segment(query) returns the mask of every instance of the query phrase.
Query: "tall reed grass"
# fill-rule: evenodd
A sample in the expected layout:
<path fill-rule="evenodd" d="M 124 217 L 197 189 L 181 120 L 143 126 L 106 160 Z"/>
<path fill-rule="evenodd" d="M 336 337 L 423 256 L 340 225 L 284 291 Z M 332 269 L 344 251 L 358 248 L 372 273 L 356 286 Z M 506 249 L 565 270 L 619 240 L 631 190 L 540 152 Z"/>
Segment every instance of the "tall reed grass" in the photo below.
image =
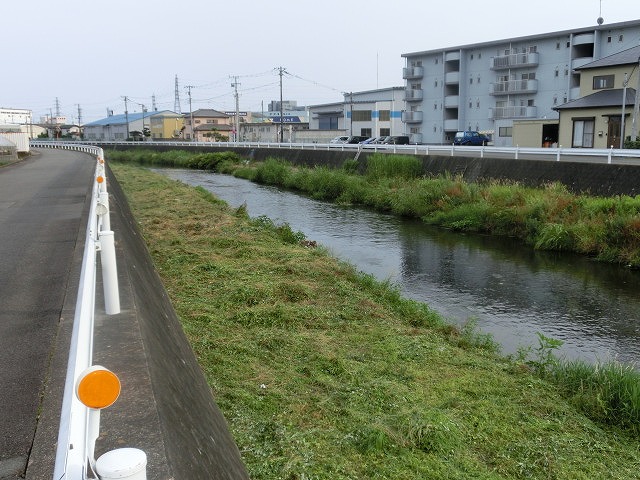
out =
<path fill-rule="evenodd" d="M 631 366 L 615 362 L 593 365 L 580 361 L 560 362 L 551 368 L 548 375 L 560 389 L 566 398 L 589 417 L 599 422 L 619 427 L 630 432 L 636 437 L 640 437 L 640 372 Z"/>

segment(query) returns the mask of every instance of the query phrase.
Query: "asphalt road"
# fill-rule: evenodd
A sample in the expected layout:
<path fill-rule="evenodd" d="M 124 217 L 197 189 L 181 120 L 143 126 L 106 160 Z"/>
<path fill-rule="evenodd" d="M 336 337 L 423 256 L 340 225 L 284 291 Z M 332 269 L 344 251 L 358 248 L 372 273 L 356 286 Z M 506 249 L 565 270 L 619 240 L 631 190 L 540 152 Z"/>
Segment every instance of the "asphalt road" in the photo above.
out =
<path fill-rule="evenodd" d="M 43 150 L 24 161 L 0 169 L 0 406 L 0 480 L 19 478 L 24 474 L 34 439 L 42 395 L 44 394 L 50 360 L 55 343 L 72 268 L 72 261 L 76 247 L 83 248 L 86 219 L 85 206 L 89 195 L 95 164 L 93 157 L 83 153 L 59 150 Z"/>

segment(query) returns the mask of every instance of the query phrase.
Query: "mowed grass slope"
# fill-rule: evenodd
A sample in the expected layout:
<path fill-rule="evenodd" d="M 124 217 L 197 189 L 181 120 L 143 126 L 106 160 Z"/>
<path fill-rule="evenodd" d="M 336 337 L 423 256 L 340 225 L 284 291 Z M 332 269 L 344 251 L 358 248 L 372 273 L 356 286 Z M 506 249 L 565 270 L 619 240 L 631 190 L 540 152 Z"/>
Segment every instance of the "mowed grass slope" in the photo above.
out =
<path fill-rule="evenodd" d="M 637 479 L 640 471 L 640 442 L 629 434 L 591 422 L 558 393 L 557 389 L 518 363 L 500 358 L 483 338 L 447 326 L 427 306 L 402 298 L 392 286 L 377 281 L 330 257 L 324 250 L 300 245 L 300 236 L 265 219 L 248 219 L 242 208 L 235 212 L 203 190 L 191 188 L 135 166 L 111 165 L 125 192 L 157 267 L 213 391 L 214 396 L 225 416 L 253 479 L 488 479 L 515 478 L 552 479 Z"/>

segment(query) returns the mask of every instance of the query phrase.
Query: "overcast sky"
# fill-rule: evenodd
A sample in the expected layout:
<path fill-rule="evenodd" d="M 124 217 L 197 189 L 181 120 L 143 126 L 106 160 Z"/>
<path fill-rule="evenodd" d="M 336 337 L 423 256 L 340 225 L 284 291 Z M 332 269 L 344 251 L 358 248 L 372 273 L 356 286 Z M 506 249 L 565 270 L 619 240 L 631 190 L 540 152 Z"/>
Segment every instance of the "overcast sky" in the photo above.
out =
<path fill-rule="evenodd" d="M 34 121 L 54 110 L 58 97 L 61 113 L 76 122 L 80 104 L 83 124 L 106 116 L 107 108 L 124 113 L 124 96 L 130 97 L 129 112 L 140 111 L 140 103 L 150 108 L 155 93 L 157 109 L 174 109 L 175 75 L 179 76 L 181 112 L 190 111 L 186 86 L 191 85 L 192 108 L 235 109 L 232 76 L 238 76 L 240 110 L 259 111 L 280 98 L 278 67 L 284 67 L 283 98 L 307 105 L 342 101 L 342 93 L 403 85 L 401 54 L 596 25 L 601 8 L 605 24 L 640 19 L 640 1 L 636 0 L 500 0 L 222 0 L 70 0 L 55 2 L 48 0 L 3 0 L 0 13 L 3 47 L 0 51 L 0 107 L 33 109 Z"/>

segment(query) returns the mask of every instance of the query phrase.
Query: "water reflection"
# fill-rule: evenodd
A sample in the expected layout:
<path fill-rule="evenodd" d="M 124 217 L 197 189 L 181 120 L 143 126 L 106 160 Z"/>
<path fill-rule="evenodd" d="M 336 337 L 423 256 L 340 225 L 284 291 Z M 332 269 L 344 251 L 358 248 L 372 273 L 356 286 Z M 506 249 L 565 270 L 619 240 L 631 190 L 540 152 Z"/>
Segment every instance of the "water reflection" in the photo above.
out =
<path fill-rule="evenodd" d="M 288 222 L 294 230 L 303 231 L 307 237 L 327 247 L 338 257 L 349 261 L 363 271 L 397 283 L 406 296 L 427 303 L 454 323 L 461 324 L 473 318 L 483 331 L 491 333 L 502 345 L 504 353 L 513 353 L 521 346 L 537 344 L 536 332 L 565 341 L 560 352 L 568 358 L 580 358 L 588 361 L 614 359 L 636 363 L 640 358 L 640 301 L 637 294 L 640 287 L 640 273 L 615 266 L 598 263 L 577 255 L 534 251 L 514 240 L 478 235 L 465 235 L 362 209 L 345 208 L 227 176 L 188 170 L 162 170 L 164 174 L 192 185 L 201 185 L 235 207 L 246 203 L 250 216 L 265 215 L 278 222 Z"/>

